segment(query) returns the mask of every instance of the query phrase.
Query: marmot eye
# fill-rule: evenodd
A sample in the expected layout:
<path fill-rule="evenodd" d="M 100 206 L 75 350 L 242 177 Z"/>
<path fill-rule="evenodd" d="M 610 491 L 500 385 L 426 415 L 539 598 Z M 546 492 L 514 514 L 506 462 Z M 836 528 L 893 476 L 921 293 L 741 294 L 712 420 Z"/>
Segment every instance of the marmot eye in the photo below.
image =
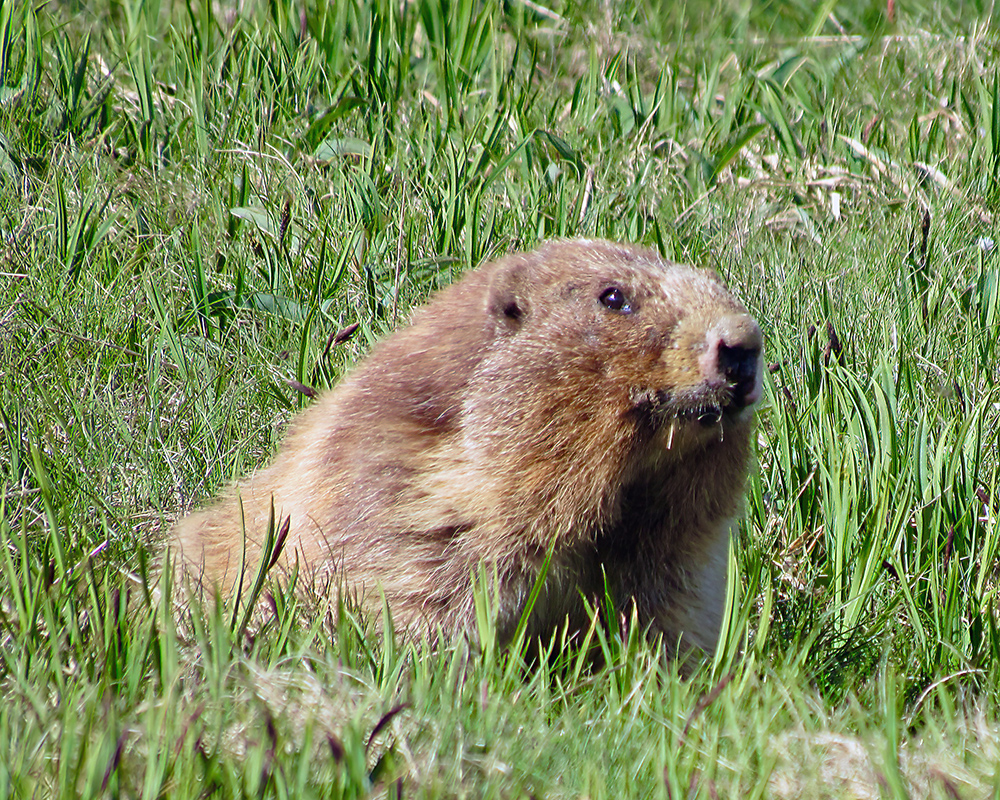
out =
<path fill-rule="evenodd" d="M 624 292 L 619 287 L 608 287 L 600 296 L 600 300 L 603 305 L 609 309 L 623 313 L 630 313 L 632 309 Z"/>

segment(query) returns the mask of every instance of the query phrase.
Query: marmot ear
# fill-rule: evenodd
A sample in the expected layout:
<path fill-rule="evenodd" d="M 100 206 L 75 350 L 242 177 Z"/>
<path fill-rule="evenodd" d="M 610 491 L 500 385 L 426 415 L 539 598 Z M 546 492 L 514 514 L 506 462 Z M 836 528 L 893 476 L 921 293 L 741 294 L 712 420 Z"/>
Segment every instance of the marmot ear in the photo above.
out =
<path fill-rule="evenodd" d="M 500 263 L 490 282 L 487 304 L 487 311 L 497 323 L 498 330 L 517 331 L 530 314 L 528 265 L 520 259 Z"/>

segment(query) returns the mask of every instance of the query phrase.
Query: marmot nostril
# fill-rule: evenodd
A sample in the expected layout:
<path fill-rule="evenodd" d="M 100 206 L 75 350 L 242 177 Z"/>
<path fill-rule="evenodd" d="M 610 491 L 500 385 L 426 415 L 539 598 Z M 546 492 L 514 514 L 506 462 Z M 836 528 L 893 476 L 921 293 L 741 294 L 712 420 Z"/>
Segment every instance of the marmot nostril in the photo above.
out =
<path fill-rule="evenodd" d="M 705 367 L 709 375 L 714 373 L 732 387 L 732 403 L 741 409 L 757 400 L 757 379 L 762 342 L 762 333 L 756 321 L 747 314 L 732 314 L 721 319 L 712 329 L 709 335 L 709 353 Z"/>
<path fill-rule="evenodd" d="M 721 343 L 718 356 L 720 372 L 731 382 L 738 383 L 755 378 L 760 350 L 755 348 L 731 347 Z"/>
<path fill-rule="evenodd" d="M 760 352 L 759 348 L 731 347 L 720 343 L 718 354 L 718 364 L 720 371 L 727 382 L 733 384 L 733 402 L 740 407 L 746 406 L 753 401 L 749 399 L 756 387 L 758 367 Z"/>

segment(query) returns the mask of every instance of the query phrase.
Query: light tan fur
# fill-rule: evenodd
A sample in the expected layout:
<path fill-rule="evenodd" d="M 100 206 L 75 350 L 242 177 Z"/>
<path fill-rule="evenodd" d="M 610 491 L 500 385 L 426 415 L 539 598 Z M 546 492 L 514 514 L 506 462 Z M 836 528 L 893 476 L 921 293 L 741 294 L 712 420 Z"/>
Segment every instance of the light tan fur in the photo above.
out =
<path fill-rule="evenodd" d="M 584 601 L 598 605 L 606 589 L 624 613 L 632 609 L 675 651 L 678 641 L 711 653 L 719 631 L 725 590 L 726 554 L 732 521 L 740 506 L 750 457 L 753 405 L 760 393 L 760 328 L 712 273 L 666 262 L 651 250 L 593 240 L 559 241 L 479 267 L 416 310 L 411 323 L 382 342 L 338 387 L 321 397 L 295 421 L 273 463 L 175 527 L 171 544 L 179 568 L 211 590 L 229 592 L 240 575 L 253 575 L 272 507 L 279 522 L 289 518 L 289 535 L 275 569 L 342 587 L 374 610 L 386 597 L 397 628 L 414 635 L 475 633 L 473 579 L 482 566 L 499 580 L 498 629 L 503 640 L 512 634 L 550 546 L 553 558 L 531 620 L 531 631 L 542 634 L 568 622 L 576 630 L 588 625 Z M 616 310 L 601 299 L 615 288 L 627 306 Z"/>

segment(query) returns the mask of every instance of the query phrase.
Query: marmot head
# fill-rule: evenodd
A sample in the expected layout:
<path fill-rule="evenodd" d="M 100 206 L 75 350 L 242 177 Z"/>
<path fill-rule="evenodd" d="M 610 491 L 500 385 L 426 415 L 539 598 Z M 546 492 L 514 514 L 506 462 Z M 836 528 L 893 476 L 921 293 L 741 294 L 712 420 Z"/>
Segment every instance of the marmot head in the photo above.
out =
<path fill-rule="evenodd" d="M 635 417 L 669 449 L 725 437 L 724 428 L 745 422 L 761 393 L 761 329 L 713 272 L 665 262 L 654 251 L 593 240 L 551 242 L 532 252 L 499 262 L 490 282 L 485 308 L 493 326 L 493 346 L 482 366 L 489 378 L 512 392 L 545 390 L 547 397 L 561 397 L 582 422 L 613 413 Z M 588 403 L 575 400 L 571 395 L 600 402 L 604 413 L 587 412 Z M 559 409 L 550 403 L 538 412 L 559 415 Z"/>

